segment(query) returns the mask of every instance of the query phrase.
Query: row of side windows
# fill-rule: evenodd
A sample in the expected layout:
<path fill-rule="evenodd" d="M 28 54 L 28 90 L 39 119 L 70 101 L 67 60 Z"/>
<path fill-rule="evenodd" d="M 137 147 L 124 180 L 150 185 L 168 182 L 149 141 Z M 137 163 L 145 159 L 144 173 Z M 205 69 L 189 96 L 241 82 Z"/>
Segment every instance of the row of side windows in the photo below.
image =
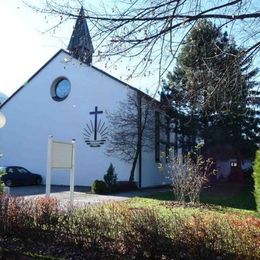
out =
<path fill-rule="evenodd" d="M 164 116 L 163 120 L 160 119 L 160 113 L 157 111 L 155 111 L 155 161 L 158 162 L 160 161 L 160 153 L 162 148 L 164 147 L 165 149 L 166 157 L 169 153 L 170 145 L 170 119 L 168 116 Z"/>
<path fill-rule="evenodd" d="M 157 111 L 155 111 L 155 160 L 156 162 L 160 161 L 160 113 Z"/>

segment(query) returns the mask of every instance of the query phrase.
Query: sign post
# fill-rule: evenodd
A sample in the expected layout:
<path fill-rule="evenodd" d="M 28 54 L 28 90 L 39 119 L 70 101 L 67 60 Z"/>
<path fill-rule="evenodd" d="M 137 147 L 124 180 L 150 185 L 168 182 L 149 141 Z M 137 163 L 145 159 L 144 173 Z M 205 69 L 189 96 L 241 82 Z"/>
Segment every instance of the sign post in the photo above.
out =
<path fill-rule="evenodd" d="M 73 139 L 72 142 L 72 166 L 70 170 L 70 202 L 73 203 L 74 199 L 74 191 L 75 175 L 75 150 L 76 146 L 75 148 L 76 142 L 75 144 L 75 139 Z"/>
<path fill-rule="evenodd" d="M 52 136 L 49 136 L 48 139 L 48 145 L 47 162 L 46 183 L 46 197 L 49 197 L 50 195 L 51 178 L 51 172 L 52 166 L 51 168 L 52 162 L 52 145 L 53 139 L 52 141 Z"/>
<path fill-rule="evenodd" d="M 51 177 L 51 173 L 53 168 L 58 169 L 65 169 L 70 170 L 70 202 L 73 203 L 74 197 L 74 191 L 75 169 L 75 141 L 74 139 L 69 143 L 53 140 L 53 136 L 49 136 L 48 139 L 48 153 L 47 157 L 46 188 L 46 197 L 50 197 Z"/>

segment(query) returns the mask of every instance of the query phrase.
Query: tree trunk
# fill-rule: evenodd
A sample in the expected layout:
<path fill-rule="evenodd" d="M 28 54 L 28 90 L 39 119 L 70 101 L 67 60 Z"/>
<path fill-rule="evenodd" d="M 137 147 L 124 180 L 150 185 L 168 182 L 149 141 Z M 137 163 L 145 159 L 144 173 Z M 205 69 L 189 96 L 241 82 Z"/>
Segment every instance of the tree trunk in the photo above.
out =
<path fill-rule="evenodd" d="M 130 174 L 129 181 L 129 182 L 133 182 L 134 180 L 134 174 L 137 162 L 139 155 L 139 151 L 137 150 L 134 158 Z"/>
<path fill-rule="evenodd" d="M 141 105 L 142 105 L 141 95 L 139 94 L 138 93 L 137 99 L 138 103 L 137 112 L 137 118 L 138 116 L 137 125 L 138 136 L 137 143 L 137 148 L 135 156 L 133 161 L 132 168 L 130 173 L 129 182 L 133 182 L 134 180 L 134 174 L 136 166 L 139 157 L 139 187 L 141 187 L 141 165 L 142 147 L 142 135 L 143 131 L 142 124 L 142 109 Z"/>

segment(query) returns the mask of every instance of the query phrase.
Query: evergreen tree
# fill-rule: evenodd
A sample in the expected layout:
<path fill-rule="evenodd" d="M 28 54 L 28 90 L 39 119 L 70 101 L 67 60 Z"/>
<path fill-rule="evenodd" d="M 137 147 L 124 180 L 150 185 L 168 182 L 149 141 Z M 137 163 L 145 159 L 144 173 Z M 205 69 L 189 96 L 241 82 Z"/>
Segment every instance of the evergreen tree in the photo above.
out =
<path fill-rule="evenodd" d="M 216 144 L 227 143 L 238 148 L 249 147 L 255 149 L 256 143 L 259 142 L 257 135 L 259 132 L 259 119 L 255 115 L 255 110 L 257 106 L 256 97 L 260 93 L 256 89 L 256 84 L 252 79 L 257 73 L 257 69 L 250 70 L 252 61 L 250 57 L 246 57 L 245 52 L 236 46 L 234 41 L 229 39 L 227 33 L 222 33 L 217 27 L 207 20 L 203 20 L 198 22 L 196 26 L 189 33 L 178 57 L 176 66 L 173 72 L 168 74 L 168 84 L 163 89 L 164 94 L 166 91 L 174 111 L 177 111 L 177 117 L 185 118 L 182 123 L 182 128 L 188 128 L 185 132 L 190 138 L 192 146 L 199 137 L 205 141 L 205 147 Z"/>

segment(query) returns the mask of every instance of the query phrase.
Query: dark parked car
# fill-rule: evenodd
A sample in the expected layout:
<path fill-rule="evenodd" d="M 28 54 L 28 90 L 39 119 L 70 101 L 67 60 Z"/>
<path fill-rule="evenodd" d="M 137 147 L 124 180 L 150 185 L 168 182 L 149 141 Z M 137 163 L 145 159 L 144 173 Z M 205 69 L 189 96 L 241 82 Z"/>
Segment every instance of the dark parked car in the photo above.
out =
<path fill-rule="evenodd" d="M 42 177 L 38 174 L 32 173 L 28 170 L 22 167 L 18 166 L 7 166 L 5 167 L 0 167 L 0 180 L 4 182 L 6 186 L 25 185 L 31 185 L 35 184 L 37 185 L 41 184 L 42 180 Z"/>

